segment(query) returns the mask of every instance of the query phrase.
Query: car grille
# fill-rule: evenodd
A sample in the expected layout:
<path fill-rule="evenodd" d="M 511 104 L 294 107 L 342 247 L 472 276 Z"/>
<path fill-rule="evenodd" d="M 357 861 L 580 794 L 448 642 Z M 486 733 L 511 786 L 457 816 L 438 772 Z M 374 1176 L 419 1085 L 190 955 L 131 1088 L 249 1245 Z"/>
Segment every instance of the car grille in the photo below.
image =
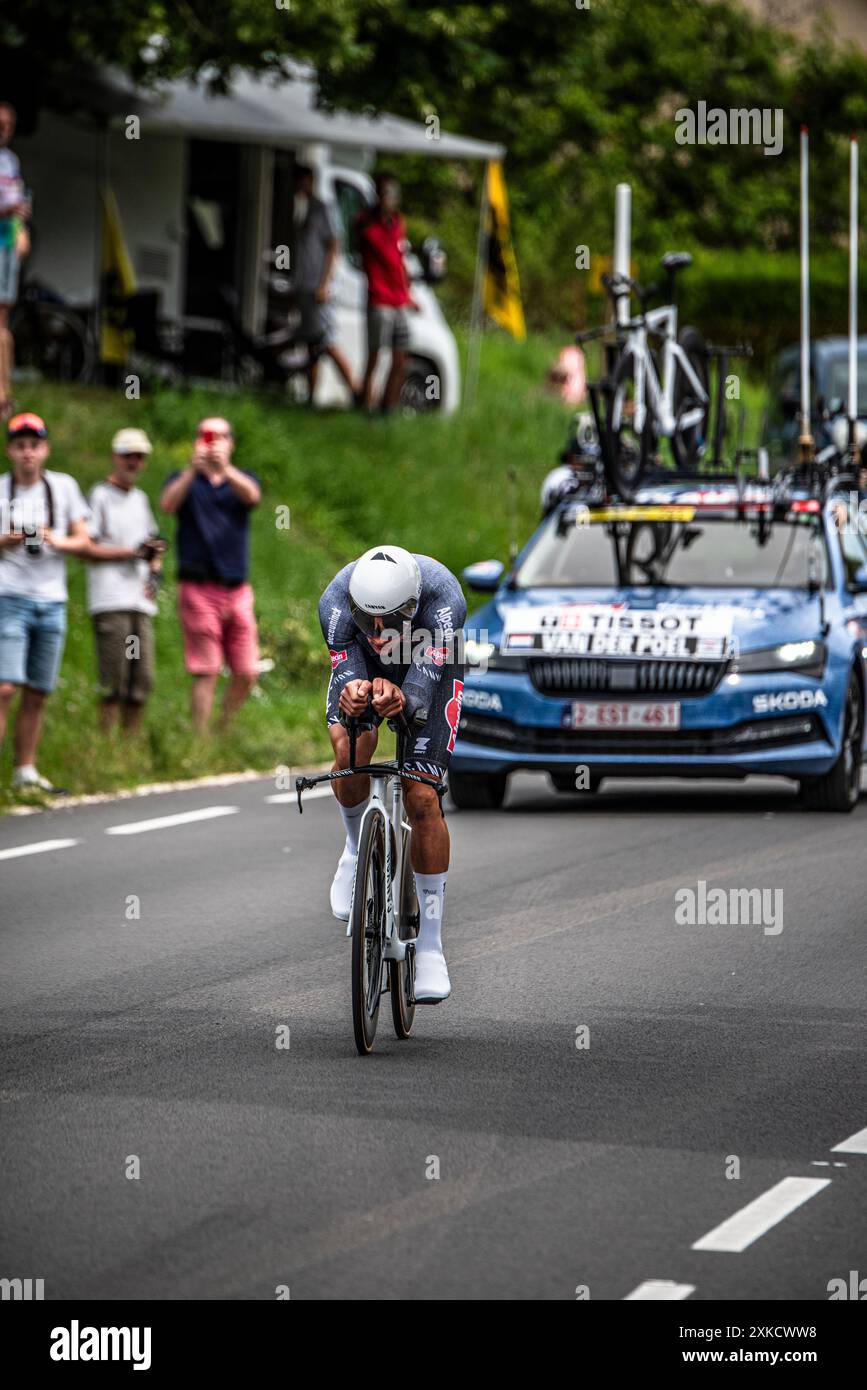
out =
<path fill-rule="evenodd" d="M 459 737 L 478 745 L 497 748 L 514 755 L 624 755 L 636 757 L 715 757 L 734 755 L 748 756 L 751 751 L 794 746 L 826 738 L 821 721 L 814 715 L 800 715 L 746 722 L 724 728 L 666 730 L 650 733 L 644 730 L 571 730 L 554 727 L 522 726 L 505 719 L 465 715 L 460 720 Z"/>
<path fill-rule="evenodd" d="M 663 660 L 645 659 L 634 661 L 565 657 L 552 658 L 534 657 L 528 663 L 530 679 L 537 690 L 544 695 L 575 697 L 602 692 L 670 693 L 676 693 L 684 697 L 705 695 L 713 691 L 719 683 L 729 663 L 723 661 Z"/>

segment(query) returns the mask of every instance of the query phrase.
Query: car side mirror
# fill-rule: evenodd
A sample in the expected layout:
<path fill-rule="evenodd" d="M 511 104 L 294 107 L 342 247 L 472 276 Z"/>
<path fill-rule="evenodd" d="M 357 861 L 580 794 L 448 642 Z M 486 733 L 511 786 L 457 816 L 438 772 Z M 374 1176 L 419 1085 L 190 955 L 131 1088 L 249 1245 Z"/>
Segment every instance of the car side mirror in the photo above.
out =
<path fill-rule="evenodd" d="M 436 284 L 444 280 L 447 270 L 447 254 L 444 247 L 437 237 L 429 236 L 424 239 L 421 250 L 420 258 L 424 280 L 429 284 Z"/>
<path fill-rule="evenodd" d="M 853 581 L 848 585 L 850 592 L 857 594 L 862 593 L 867 593 L 867 564 L 858 567 L 855 573 Z"/>
<path fill-rule="evenodd" d="M 462 572 L 462 578 L 465 584 L 471 589 L 482 592 L 494 592 L 499 586 L 504 570 L 504 566 L 502 562 L 495 560 L 486 560 L 469 565 Z"/>

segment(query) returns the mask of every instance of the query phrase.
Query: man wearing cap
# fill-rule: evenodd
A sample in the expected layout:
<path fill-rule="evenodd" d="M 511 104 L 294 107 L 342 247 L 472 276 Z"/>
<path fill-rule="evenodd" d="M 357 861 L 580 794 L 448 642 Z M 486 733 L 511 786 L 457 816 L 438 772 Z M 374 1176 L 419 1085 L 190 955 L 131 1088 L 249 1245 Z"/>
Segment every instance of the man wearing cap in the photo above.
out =
<path fill-rule="evenodd" d="M 18 688 L 21 694 L 15 730 L 13 787 L 53 790 L 51 783 L 37 772 L 36 761 L 45 701 L 55 684 L 65 641 L 67 595 L 65 554 L 88 554 L 91 544 L 87 524 L 87 506 L 76 481 L 68 474 L 50 471 L 44 467 L 49 454 L 48 432 L 43 420 L 34 413 L 13 415 L 6 429 L 11 470 L 0 478 L 0 739 L 4 737 L 11 704 Z"/>
<path fill-rule="evenodd" d="M 178 515 L 177 542 L 179 611 L 184 637 L 186 669 L 193 676 L 192 719 L 196 733 L 207 733 L 219 675 L 225 664 L 231 673 L 223 701 L 223 724 L 241 707 L 255 685 L 258 667 L 258 638 L 254 609 L 254 595 L 249 580 L 249 516 L 262 497 L 258 478 L 231 463 L 235 441 L 230 423 L 219 416 L 200 421 L 190 464 L 183 471 L 171 474 L 164 487 L 160 505 L 165 513 Z"/>
<path fill-rule="evenodd" d="M 94 562 L 88 571 L 88 604 L 93 623 L 102 696 L 101 723 L 106 732 L 117 726 L 118 719 L 126 731 L 137 731 L 154 681 L 154 646 L 152 620 L 157 609 L 154 601 L 165 543 L 160 539 L 147 495 L 136 485 L 153 447 L 142 429 L 126 428 L 116 433 L 112 442 L 112 468 L 107 481 L 95 485 L 88 498 L 91 514 L 89 559 Z"/>

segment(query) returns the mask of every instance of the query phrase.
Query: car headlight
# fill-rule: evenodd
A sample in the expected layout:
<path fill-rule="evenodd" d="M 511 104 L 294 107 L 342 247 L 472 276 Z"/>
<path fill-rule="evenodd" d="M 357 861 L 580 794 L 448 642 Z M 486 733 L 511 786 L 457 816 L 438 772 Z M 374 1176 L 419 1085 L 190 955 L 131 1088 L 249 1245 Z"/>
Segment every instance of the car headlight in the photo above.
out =
<path fill-rule="evenodd" d="M 526 670 L 526 658 L 508 653 L 502 653 L 496 643 L 479 641 L 475 639 L 467 638 L 464 644 L 464 656 L 467 667 L 482 670 L 505 670 L 513 673 Z"/>
<path fill-rule="evenodd" d="M 495 644 L 488 642 L 481 642 L 474 639 L 467 639 L 464 645 L 465 662 L 469 666 L 482 666 L 486 667 L 497 650 Z"/>
<path fill-rule="evenodd" d="M 791 671 L 818 679 L 823 678 L 827 657 L 827 647 L 822 641 L 809 640 L 787 643 L 777 646 L 739 654 L 732 663 L 729 674 L 767 673 Z"/>

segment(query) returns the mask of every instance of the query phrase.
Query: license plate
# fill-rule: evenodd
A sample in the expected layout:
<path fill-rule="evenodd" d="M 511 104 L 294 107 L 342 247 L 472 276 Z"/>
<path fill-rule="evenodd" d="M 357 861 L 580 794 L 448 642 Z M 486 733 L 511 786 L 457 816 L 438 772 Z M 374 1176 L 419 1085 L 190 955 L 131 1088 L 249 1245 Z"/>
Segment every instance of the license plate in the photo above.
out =
<path fill-rule="evenodd" d="M 681 704 L 677 702 L 656 703 L 636 702 L 613 702 L 570 702 L 564 709 L 564 726 L 573 729 L 605 729 L 609 728 L 659 730 L 679 729 L 681 725 Z"/>

